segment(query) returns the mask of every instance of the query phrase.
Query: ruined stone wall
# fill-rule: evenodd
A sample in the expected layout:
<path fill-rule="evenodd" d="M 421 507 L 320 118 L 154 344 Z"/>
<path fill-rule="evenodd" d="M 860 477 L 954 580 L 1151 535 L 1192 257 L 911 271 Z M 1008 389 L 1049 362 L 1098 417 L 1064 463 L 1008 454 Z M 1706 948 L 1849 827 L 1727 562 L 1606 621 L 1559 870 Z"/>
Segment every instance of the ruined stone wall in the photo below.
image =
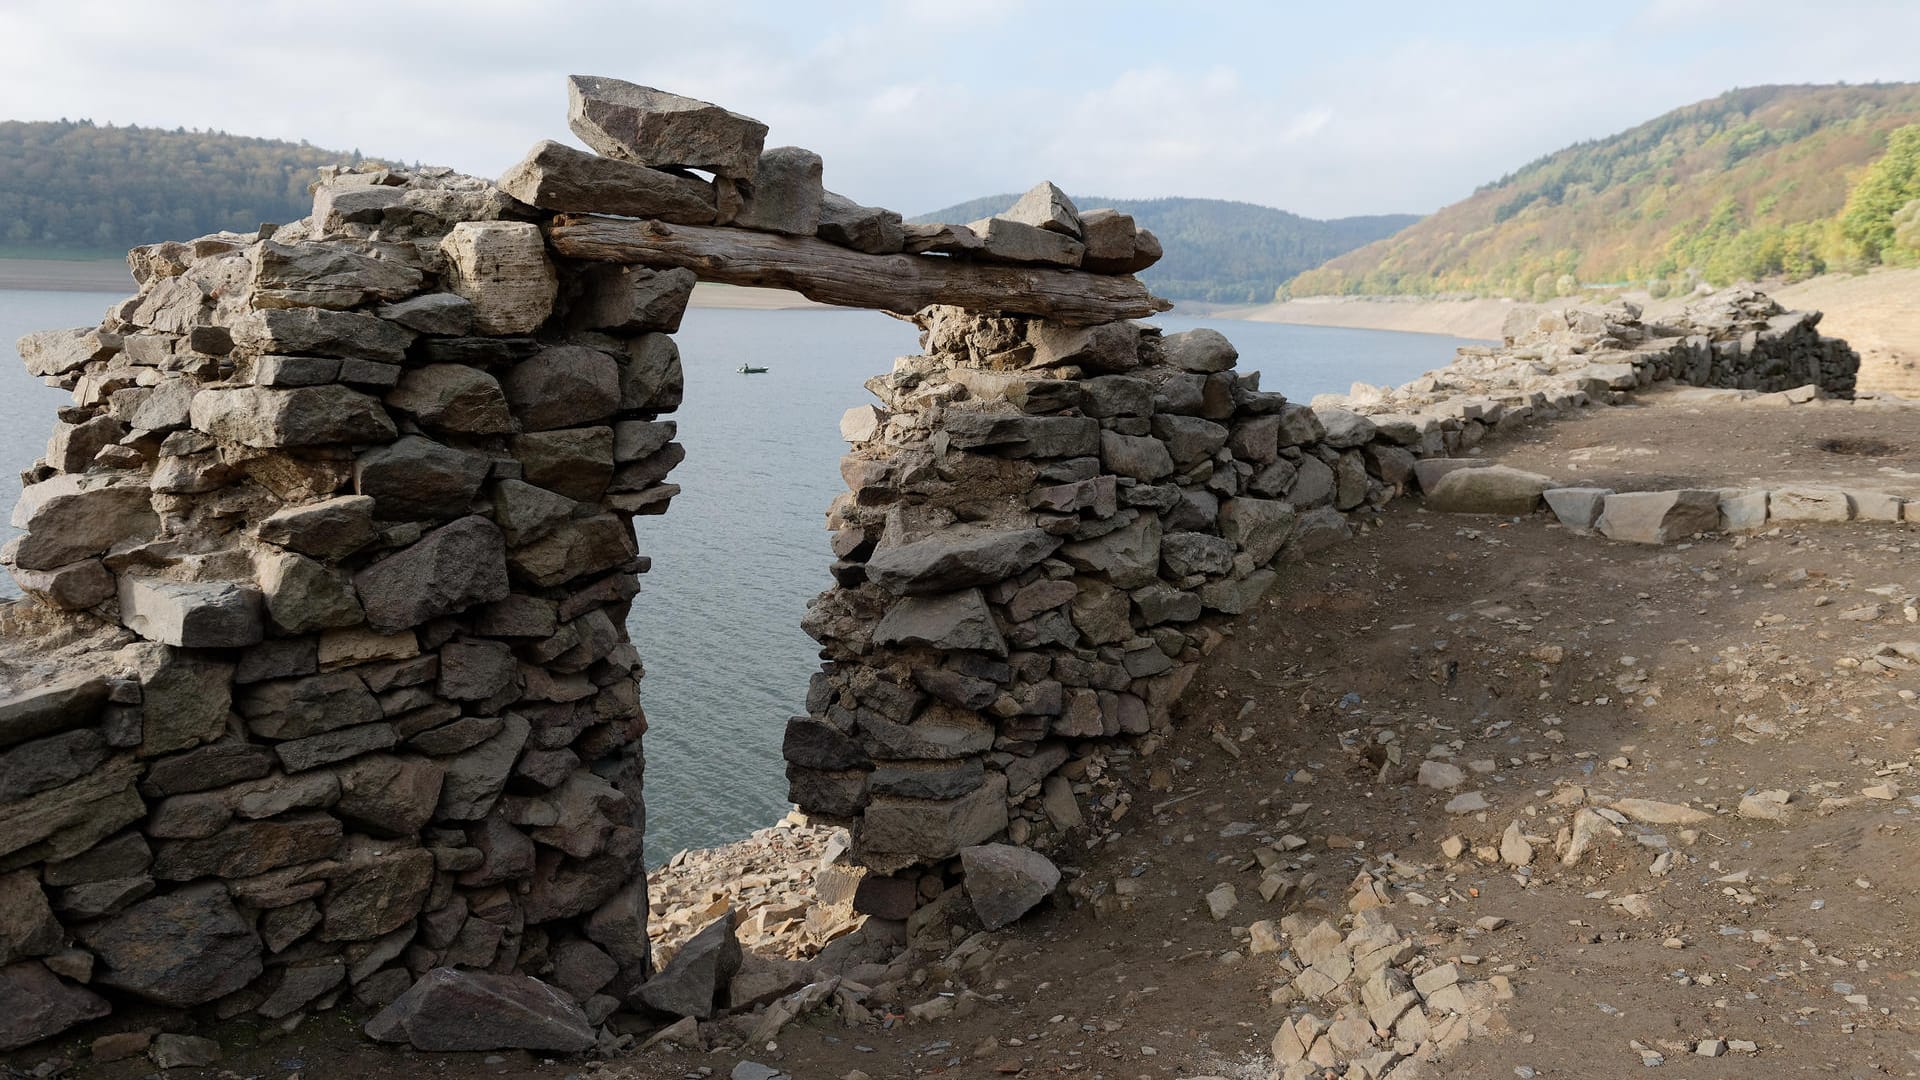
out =
<path fill-rule="evenodd" d="M 1858 361 L 1797 317 L 1750 297 L 1676 328 L 1642 325 L 1630 310 L 1571 315 L 1410 386 L 1315 410 L 1262 390 L 1214 331 L 1168 335 L 1126 319 L 1164 308 L 1128 275 L 1157 258 L 1158 242 L 1123 213 L 1079 210 L 1044 183 L 1001 218 L 919 227 L 824 190 L 817 154 L 762 146 L 765 126 L 713 106 L 606 80 L 574 79 L 574 128 L 600 155 L 543 142 L 496 185 L 434 169 L 329 175 L 302 223 L 142 248 L 130 257 L 141 290 L 96 327 L 31 335 L 20 346 L 30 370 L 73 392 L 16 511 L 5 562 L 31 600 L 0 608 L 0 999 L 34 1004 L 0 1016 L 0 1049 L 35 1041 L 107 1012 L 115 995 L 276 1019 L 346 1000 L 387 1008 L 368 1031 L 425 1047 L 585 1049 L 612 1012 L 704 1018 L 729 1005 L 730 913 L 654 972 L 642 864 L 640 659 L 624 628 L 647 559 L 636 551 L 630 518 L 668 508 L 682 378 L 672 338 L 696 277 L 786 285 L 844 303 L 915 313 L 925 350 L 869 384 L 882 404 L 848 415 L 847 494 L 831 508 L 835 581 L 805 618 L 827 661 L 785 739 L 793 799 L 807 813 L 852 824 L 862 909 L 901 918 L 958 876 L 960 850 L 994 837 L 1048 849 L 1094 812 L 1116 818 L 1126 805 L 1088 789 L 1112 740 L 1155 737 L 1228 617 L 1254 604 L 1288 562 L 1348 536 L 1352 517 L 1409 488 L 1419 459 L 1465 452 L 1488 431 L 1582 406 L 1660 378 L 1767 389 L 1809 381 L 1844 393 Z M 541 1021 L 526 1031 L 493 1021 L 515 1000 Z M 532 974 L 470 992 L 459 973 Z M 466 1029 L 415 1030 L 415 1018 L 459 1014 Z"/>
<path fill-rule="evenodd" d="M 18 507 L 5 562 L 41 613 L 14 622 L 94 627 L 94 645 L 59 663 L 9 642 L 0 747 L 0 999 L 38 999 L 54 1015 L 0 1022 L 0 1046 L 107 1010 L 97 991 L 274 1018 L 341 999 L 384 1006 L 435 966 L 544 974 L 602 1018 L 650 974 L 641 839 L 639 659 L 624 629 L 641 570 L 629 518 L 667 508 L 681 376 L 673 339 L 694 276 L 555 264 L 529 211 L 486 182 L 430 170 L 339 174 L 318 188 L 313 218 L 273 230 L 145 247 L 131 257 L 141 289 L 95 328 L 34 334 L 20 344 L 30 370 L 73 392 Z"/>
<path fill-rule="evenodd" d="M 1088 816 L 1117 817 L 1127 806 L 1092 783 L 1110 740 L 1163 731 L 1200 658 L 1219 640 L 1213 622 L 1249 608 L 1291 561 L 1347 538 L 1360 515 L 1417 486 L 1417 462 L 1466 454 L 1490 433 L 1624 399 L 1632 390 L 1664 380 L 1775 391 L 1812 384 L 1831 394 L 1850 393 L 1859 358 L 1843 343 L 1817 334 L 1818 313 L 1789 313 L 1753 291 L 1727 291 L 1668 325 L 1645 324 L 1631 305 L 1518 316 L 1504 346 L 1463 348 L 1456 363 L 1394 390 L 1356 386 L 1354 394 L 1295 405 L 1237 372 L 1234 347 L 1208 329 L 1170 335 L 1127 321 L 1080 329 L 932 308 L 919 315 L 924 352 L 867 384 L 883 404 L 848 414 L 847 488 L 830 513 L 838 587 L 817 599 L 806 620 L 827 661 L 784 741 L 794 802 L 805 812 L 854 823 L 854 855 L 874 872 L 858 898 L 864 910 L 899 917 L 959 879 L 961 849 L 1002 836 L 1050 850 Z"/>
<path fill-rule="evenodd" d="M 0 1050 L 26 1044 L 107 1012 L 119 995 L 277 1020 L 346 1000 L 384 1009 L 368 1033 L 426 1048 L 587 1049 L 616 1009 L 636 1014 L 622 1029 L 726 1007 L 725 979 L 653 970 L 642 859 L 640 660 L 624 626 L 648 560 L 637 552 L 630 519 L 667 510 L 683 379 L 673 339 L 697 274 L 623 249 L 584 261 L 557 216 L 602 211 L 583 227 L 647 225 L 643 238 L 744 245 L 763 271 L 804 292 L 822 281 L 865 306 L 915 311 L 903 289 L 994 298 L 1018 310 L 1147 314 L 1164 307 L 1126 273 L 1158 256 L 1157 243 L 1122 213 L 1089 214 L 1073 238 L 1028 222 L 920 228 L 825 190 L 819 156 L 794 147 L 763 150 L 765 125 L 707 104 L 607 79 L 571 79 L 571 125 L 598 155 L 544 141 L 496 184 L 439 170 L 361 169 L 324 175 L 306 221 L 137 249 L 129 258 L 141 290 L 96 327 L 31 334 L 19 344 L 29 371 L 71 392 L 42 461 L 27 473 L 4 562 L 30 599 L 0 610 L 0 999 L 38 1005 L 0 1018 Z M 686 260 L 725 280 L 738 252 Z M 488 982 L 471 972 L 538 976 Z"/>

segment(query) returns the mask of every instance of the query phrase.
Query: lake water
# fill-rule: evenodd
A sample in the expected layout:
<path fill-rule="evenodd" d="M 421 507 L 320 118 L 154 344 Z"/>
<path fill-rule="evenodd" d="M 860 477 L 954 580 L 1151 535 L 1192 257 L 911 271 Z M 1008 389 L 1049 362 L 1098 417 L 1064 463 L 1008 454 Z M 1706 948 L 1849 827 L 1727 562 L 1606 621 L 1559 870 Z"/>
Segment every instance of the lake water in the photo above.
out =
<path fill-rule="evenodd" d="M 833 310 L 773 311 L 690 309 L 678 338 L 686 371 L 686 402 L 676 418 L 688 457 L 671 478 L 684 489 L 665 516 L 636 519 L 640 548 L 654 559 L 629 626 L 647 666 L 641 693 L 651 723 L 646 739 L 650 862 L 662 861 L 680 848 L 727 842 L 775 820 L 787 807 L 780 749 L 784 721 L 802 707 L 808 678 L 817 664 L 816 646 L 798 627 L 807 601 L 830 584 L 824 510 L 840 490 L 838 421 L 844 410 L 871 400 L 860 384 L 918 348 L 913 326 L 877 313 Z M 1172 331 L 1213 324 L 1237 344 L 1241 370 L 1261 370 L 1263 387 L 1305 402 L 1315 394 L 1344 391 L 1353 381 L 1393 385 L 1448 362 L 1462 340 L 1439 336 L 1160 316 L 1155 322 Z M 9 511 L 18 494 L 18 473 L 42 453 L 54 412 L 68 396 L 41 385 L 10 357 L 0 370 L 0 497 Z M 117 297 L 109 294 L 0 291 L 0 342 L 9 343 L 29 330 L 92 324 Z M 742 362 L 770 368 L 765 375 L 737 375 Z M 13 582 L 0 574 L 0 594 L 14 594 Z"/>

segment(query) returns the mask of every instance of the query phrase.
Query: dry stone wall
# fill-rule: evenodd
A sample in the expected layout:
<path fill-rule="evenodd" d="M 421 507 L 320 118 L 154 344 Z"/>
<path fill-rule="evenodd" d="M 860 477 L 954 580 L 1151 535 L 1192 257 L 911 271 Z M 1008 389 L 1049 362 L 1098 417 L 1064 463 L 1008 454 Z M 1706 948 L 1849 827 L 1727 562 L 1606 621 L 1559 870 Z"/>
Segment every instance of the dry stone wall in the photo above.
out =
<path fill-rule="evenodd" d="M 555 263 L 527 209 L 487 182 L 425 170 L 340 173 L 318 187 L 313 218 L 276 229 L 140 248 L 130 257 L 142 289 L 93 328 L 30 335 L 20 346 L 30 370 L 73 392 L 19 505 L 6 562 L 45 620 L 95 624 L 105 640 L 54 677 L 10 647 L 15 695 L 0 706 L 0 999 L 48 1001 L 55 1015 L 0 1020 L 0 1045 L 41 1037 L 124 996 L 273 1018 L 340 1000 L 385 1006 L 433 968 L 544 975 L 567 988 L 571 1008 L 597 1023 L 651 975 L 642 866 L 640 660 L 624 629 L 641 570 L 629 519 L 668 507 L 682 379 L 672 338 L 694 280 L 688 271 L 620 271 Z"/>
<path fill-rule="evenodd" d="M 1720 293 L 1669 325 L 1643 322 L 1632 305 L 1517 315 L 1503 346 L 1464 348 L 1455 363 L 1395 390 L 1356 386 L 1353 394 L 1294 404 L 1237 371 L 1234 347 L 1209 329 L 1170 335 L 1131 321 L 1081 328 L 932 307 L 919 314 L 924 352 L 867 384 L 882 403 L 850 412 L 843 428 L 854 449 L 842 465 L 849 490 L 829 512 L 839 586 L 818 599 L 806 620 L 827 661 L 784 742 L 794 803 L 811 814 L 854 822 L 854 853 L 874 874 L 858 897 L 864 911 L 900 917 L 962 876 L 961 851 L 1002 835 L 1050 849 L 1090 817 L 1125 814 L 1122 802 L 1085 807 L 1106 741 L 1161 732 L 1198 662 L 1218 640 L 1215 620 L 1242 612 L 1272 586 L 1289 562 L 1347 538 L 1360 515 L 1473 461 L 1463 456 L 1491 434 L 1625 398 L 1635 389 L 1667 380 L 1772 391 L 1812 384 L 1831 394 L 1850 394 L 1859 358 L 1842 342 L 1817 334 L 1818 313 L 1789 313 L 1751 289 Z M 1471 510 L 1499 513 L 1504 491 L 1491 490 Z M 1538 486 L 1523 491 L 1516 514 L 1541 501 Z M 1475 480 L 1512 470 L 1473 470 Z"/>
<path fill-rule="evenodd" d="M 1048 183 L 987 222 L 917 227 L 824 189 L 818 155 L 764 144 L 765 126 L 711 105 L 608 79 L 573 79 L 573 128 L 598 154 L 543 142 L 496 184 L 435 169 L 328 172 L 306 221 L 137 249 L 129 257 L 141 290 L 94 327 L 29 335 L 19 346 L 30 371 L 74 394 L 26 483 L 4 560 L 30 600 L 0 608 L 0 997 L 33 1005 L 0 1015 L 0 1050 L 51 1036 L 131 998 L 277 1020 L 349 1000 L 380 1011 L 367 1032 L 427 1049 L 581 1050 L 654 1023 L 732 1008 L 733 913 L 723 913 L 655 967 L 642 872 L 640 658 L 624 627 L 644 571 L 630 519 L 668 509 L 683 381 L 672 336 L 696 279 L 783 285 L 835 302 L 912 314 L 925 350 L 868 384 L 881 403 L 848 414 L 847 494 L 829 510 L 836 582 L 805 617 L 826 661 L 785 741 L 793 799 L 806 813 L 851 825 L 861 909 L 902 919 L 975 863 L 1010 858 L 989 839 L 1049 848 L 1082 823 L 1084 787 L 1104 744 L 1164 731 L 1221 618 L 1247 609 L 1291 560 L 1348 536 L 1351 517 L 1409 488 L 1420 460 L 1462 452 L 1491 429 L 1599 400 L 1656 377 L 1765 388 L 1779 382 L 1851 387 L 1851 353 L 1754 298 L 1678 329 L 1643 325 L 1627 310 L 1569 317 L 1404 390 L 1317 411 L 1261 389 L 1217 332 L 1168 335 L 1132 320 L 1165 308 L 1129 275 L 1158 258 L 1159 243 L 1122 213 L 1080 210 Z"/>
<path fill-rule="evenodd" d="M 725 974 L 685 948 L 657 972 L 647 930 L 638 655 L 624 626 L 648 560 L 637 552 L 630 519 L 668 509 L 683 381 L 673 333 L 698 275 L 728 281 L 742 244 L 776 280 L 876 308 L 911 311 L 940 296 L 1086 322 L 1163 309 L 1126 271 L 1157 258 L 1158 244 L 1124 214 L 1093 213 L 1063 236 L 1046 197 L 1021 221 L 924 229 L 824 190 L 819 157 L 795 148 L 763 149 L 765 126 L 714 106 L 609 79 L 572 79 L 571 126 L 598 154 L 543 142 L 496 184 L 437 169 L 327 171 L 305 221 L 137 249 L 128 257 L 141 290 L 94 327 L 30 334 L 19 346 L 29 371 L 74 394 L 26 482 L 4 561 L 29 599 L 0 613 L 0 999 L 37 1004 L 0 1018 L 0 1050 L 48 1037 L 130 998 L 278 1020 L 347 1000 L 383 1009 L 367 1032 L 427 1049 L 584 1049 L 657 1018 L 706 1016 L 728 1005 Z M 569 247 L 563 232 L 639 223 L 667 248 Z M 702 932 L 725 957 L 730 915 Z"/>

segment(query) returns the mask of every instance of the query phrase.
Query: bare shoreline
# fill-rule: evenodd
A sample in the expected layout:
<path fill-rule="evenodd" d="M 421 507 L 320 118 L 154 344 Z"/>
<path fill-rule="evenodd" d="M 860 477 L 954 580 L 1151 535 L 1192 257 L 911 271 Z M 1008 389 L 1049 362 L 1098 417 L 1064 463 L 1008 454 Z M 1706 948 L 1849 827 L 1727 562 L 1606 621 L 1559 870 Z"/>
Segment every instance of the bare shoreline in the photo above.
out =
<path fill-rule="evenodd" d="M 1824 311 L 1822 331 L 1851 341 L 1864 358 L 1862 386 L 1920 395 L 1920 302 L 1920 269 L 1881 269 L 1865 275 L 1826 275 L 1794 284 L 1765 286 L 1784 306 Z M 1504 299 L 1432 300 L 1413 298 L 1339 297 L 1298 300 L 1248 307 L 1214 308 L 1179 313 L 1215 319 L 1445 335 L 1462 338 L 1499 339 L 1506 316 L 1526 304 Z M 0 259 L 0 289 L 108 292 L 131 295 L 136 288 L 128 268 L 119 260 Z M 697 308 L 747 310 L 818 310 L 828 307 L 783 290 L 704 283 L 697 285 L 690 305 Z M 1647 305 L 1654 316 L 1683 305 L 1682 298 L 1651 302 L 1643 294 L 1630 297 Z M 1581 303 L 1578 297 L 1553 301 L 1553 307 Z"/>
<path fill-rule="evenodd" d="M 1791 284 L 1772 283 L 1761 286 L 1786 308 L 1823 311 L 1822 332 L 1848 340 L 1863 356 L 1861 387 L 1920 395 L 1920 300 L 1920 269 L 1882 269 L 1859 275 L 1830 274 Z M 1446 334 L 1466 338 L 1499 339 L 1504 320 L 1513 311 L 1530 305 L 1503 299 L 1436 300 L 1413 298 L 1338 297 L 1298 300 L 1209 312 L 1213 318 L 1359 329 Z M 1685 305 L 1686 297 L 1652 301 L 1644 293 L 1627 295 L 1656 317 Z M 1591 301 L 1576 297 L 1556 300 L 1549 306 L 1562 307 Z"/>

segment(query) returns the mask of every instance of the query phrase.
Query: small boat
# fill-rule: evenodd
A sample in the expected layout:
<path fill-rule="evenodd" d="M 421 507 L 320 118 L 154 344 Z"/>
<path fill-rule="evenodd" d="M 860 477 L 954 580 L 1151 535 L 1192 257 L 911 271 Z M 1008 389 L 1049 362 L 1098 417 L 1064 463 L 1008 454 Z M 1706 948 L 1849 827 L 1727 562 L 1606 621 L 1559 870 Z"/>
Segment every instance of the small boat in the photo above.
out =
<path fill-rule="evenodd" d="M 737 370 L 738 373 L 745 374 L 762 374 L 768 371 L 768 367 L 756 367 L 743 364 Z"/>

